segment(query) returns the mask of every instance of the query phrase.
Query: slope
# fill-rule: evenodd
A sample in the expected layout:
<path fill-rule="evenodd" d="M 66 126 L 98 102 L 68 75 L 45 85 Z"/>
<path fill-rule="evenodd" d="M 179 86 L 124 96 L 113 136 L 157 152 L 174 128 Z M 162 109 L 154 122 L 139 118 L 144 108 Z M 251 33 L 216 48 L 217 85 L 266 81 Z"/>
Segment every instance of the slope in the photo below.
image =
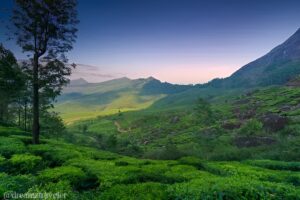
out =
<path fill-rule="evenodd" d="M 122 78 L 100 83 L 88 83 L 82 80 L 78 80 L 72 81 L 70 85 L 64 89 L 63 95 L 59 97 L 55 107 L 55 110 L 60 113 L 63 119 L 68 123 L 83 119 L 95 117 L 101 115 L 106 115 L 120 112 L 143 109 L 148 107 L 158 100 L 168 95 L 186 90 L 193 86 L 175 85 L 168 83 L 163 83 L 151 77 L 145 79 L 137 79 L 133 80 L 126 78 Z"/>

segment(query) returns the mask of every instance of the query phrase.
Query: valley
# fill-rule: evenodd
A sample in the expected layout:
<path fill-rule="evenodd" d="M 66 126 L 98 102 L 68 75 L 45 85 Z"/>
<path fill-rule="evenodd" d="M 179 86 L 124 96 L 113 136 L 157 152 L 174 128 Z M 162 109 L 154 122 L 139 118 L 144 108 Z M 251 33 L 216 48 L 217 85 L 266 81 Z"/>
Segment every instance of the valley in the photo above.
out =
<path fill-rule="evenodd" d="M 300 29 L 295 29 L 298 25 L 300 3 L 296 1 L 231 1 L 209 1 L 177 0 L 167 1 L 137 0 L 123 1 L 41 0 L 0 1 L 0 25 L 7 27 L 7 41 L 0 32 L 0 199 L 79 200 L 280 200 L 300 200 Z"/>

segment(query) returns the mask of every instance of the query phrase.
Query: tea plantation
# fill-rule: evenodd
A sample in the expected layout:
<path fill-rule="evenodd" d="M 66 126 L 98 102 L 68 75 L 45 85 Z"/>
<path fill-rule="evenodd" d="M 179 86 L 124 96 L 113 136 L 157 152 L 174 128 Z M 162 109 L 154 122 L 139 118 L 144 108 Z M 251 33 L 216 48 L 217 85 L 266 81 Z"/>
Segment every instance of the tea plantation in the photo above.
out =
<path fill-rule="evenodd" d="M 265 160 L 248 160 L 240 162 L 220 161 L 205 161 L 195 157 L 183 157 L 177 160 L 164 161 L 160 160 L 138 159 L 124 156 L 92 148 L 85 147 L 51 139 L 43 139 L 40 145 L 30 145 L 30 137 L 18 129 L 6 127 L 0 127 L 0 194 L 1 198 L 8 191 L 13 191 L 19 193 L 27 193 L 46 192 L 53 193 L 58 192 L 66 194 L 66 199 L 189 199 L 300 199 L 300 162 L 289 162 Z"/>

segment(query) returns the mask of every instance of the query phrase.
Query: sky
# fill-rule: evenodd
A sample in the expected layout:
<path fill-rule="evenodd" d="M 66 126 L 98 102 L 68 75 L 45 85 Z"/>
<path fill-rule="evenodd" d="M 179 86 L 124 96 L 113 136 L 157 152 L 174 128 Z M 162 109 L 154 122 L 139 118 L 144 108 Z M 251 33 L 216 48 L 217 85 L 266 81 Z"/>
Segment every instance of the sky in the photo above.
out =
<path fill-rule="evenodd" d="M 70 62 L 78 63 L 78 68 L 73 72 L 72 79 L 83 77 L 90 82 L 98 82 L 120 77 L 141 78 L 152 76 L 163 81 L 181 84 L 187 84 L 204 83 L 214 78 L 220 78 L 229 76 L 239 68 L 265 54 L 292 35 L 300 26 L 300 0 L 178 0 L 78 0 L 78 15 L 80 22 L 78 26 L 78 37 L 73 50 L 67 54 Z M 13 51 L 18 59 L 27 58 L 13 41 L 6 41 L 4 24 L 8 21 L 9 13 L 13 4 L 11 0 L 0 0 L 0 19 L 4 23 L 0 23 L 0 42 Z"/>

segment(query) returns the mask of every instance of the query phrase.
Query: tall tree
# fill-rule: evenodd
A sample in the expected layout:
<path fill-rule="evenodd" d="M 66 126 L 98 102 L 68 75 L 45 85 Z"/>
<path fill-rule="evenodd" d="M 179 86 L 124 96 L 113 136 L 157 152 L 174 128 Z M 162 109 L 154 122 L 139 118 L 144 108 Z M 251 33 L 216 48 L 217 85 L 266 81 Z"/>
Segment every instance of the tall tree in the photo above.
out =
<path fill-rule="evenodd" d="M 25 86 L 24 75 L 21 70 L 17 64 L 16 58 L 14 56 L 12 52 L 4 48 L 2 44 L 0 44 L 0 97 L 1 95 L 0 102 L 0 122 L 7 122 L 8 114 L 8 106 L 15 101 L 17 101 L 17 99 L 21 91 Z"/>
<path fill-rule="evenodd" d="M 76 7 L 77 3 L 76 0 L 15 0 L 15 7 L 11 21 L 14 26 L 13 31 L 17 41 L 17 44 L 22 48 L 24 52 L 28 52 L 31 54 L 32 68 L 31 73 L 32 79 L 33 98 L 32 96 L 33 120 L 32 134 L 33 138 L 33 144 L 39 144 L 40 127 L 39 123 L 40 109 L 40 89 L 47 90 L 47 84 L 41 83 L 41 76 L 45 81 L 47 76 L 51 76 L 53 69 L 57 71 L 57 67 L 63 67 L 67 72 L 70 66 L 65 64 L 67 61 L 65 53 L 71 50 L 76 38 L 76 24 L 78 24 Z M 49 71 L 41 73 L 41 68 L 45 68 Z M 41 62 L 42 59 L 44 63 Z"/>

